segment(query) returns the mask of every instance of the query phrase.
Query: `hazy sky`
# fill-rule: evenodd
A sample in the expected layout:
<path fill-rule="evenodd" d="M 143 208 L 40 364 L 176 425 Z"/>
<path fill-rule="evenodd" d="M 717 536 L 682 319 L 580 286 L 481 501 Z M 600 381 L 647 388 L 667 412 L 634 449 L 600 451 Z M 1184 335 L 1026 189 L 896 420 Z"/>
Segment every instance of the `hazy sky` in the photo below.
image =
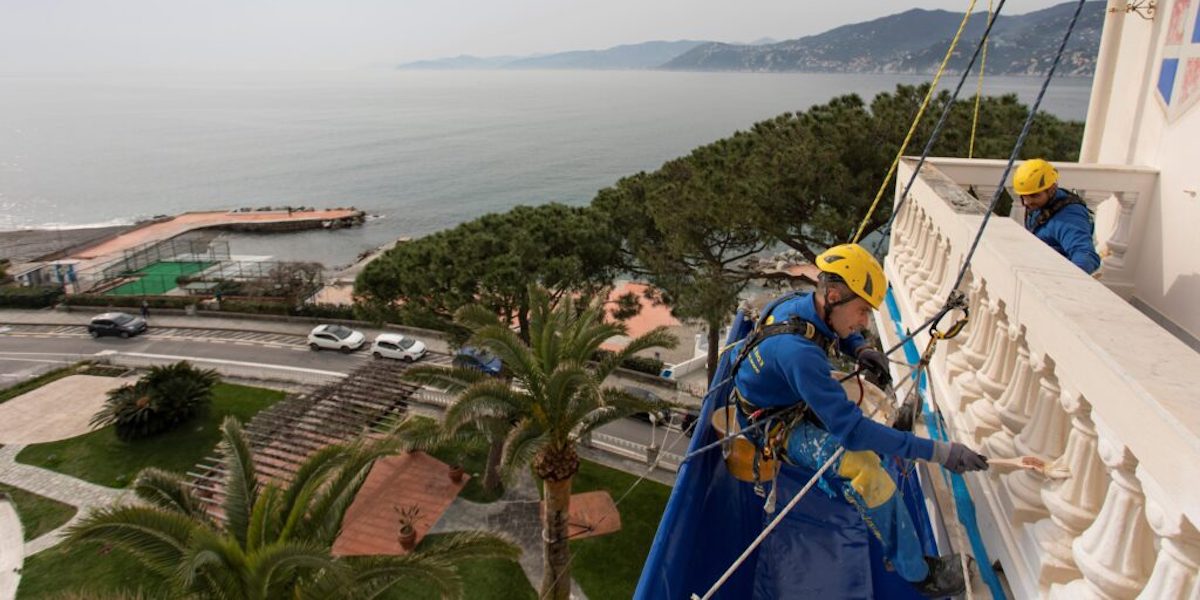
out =
<path fill-rule="evenodd" d="M 964 10 L 967 0 L 914 0 L 910 3 L 885 0 L 537 0 L 444 0 L 420 2 L 399 0 L 0 0 L 0 72 L 28 72 L 107 68 L 295 69 L 376 67 L 414 60 L 469 54 L 479 56 L 540 53 L 599 48 L 651 40 L 697 39 L 738 42 L 766 37 L 788 39 L 913 8 Z M 1017 15 L 1056 4 L 1064 0 L 1015 0 L 1005 9 Z"/>

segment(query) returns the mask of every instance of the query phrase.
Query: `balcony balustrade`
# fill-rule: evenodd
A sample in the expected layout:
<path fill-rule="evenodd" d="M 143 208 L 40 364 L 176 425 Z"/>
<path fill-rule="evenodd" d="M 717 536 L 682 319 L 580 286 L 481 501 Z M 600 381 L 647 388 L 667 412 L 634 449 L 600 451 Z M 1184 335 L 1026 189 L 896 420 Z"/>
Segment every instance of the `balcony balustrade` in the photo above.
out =
<path fill-rule="evenodd" d="M 999 457 L 1035 455 L 1067 471 L 1066 479 L 1050 479 L 1029 471 L 1005 472 L 995 469 L 965 476 L 976 504 L 978 523 L 992 559 L 999 561 L 1016 597 L 1097 598 L 1200 598 L 1200 356 L 1129 304 L 1132 278 L 1127 271 L 1138 244 L 1139 200 L 1151 197 L 1157 174 L 1147 169 L 1061 165 L 1062 180 L 1093 204 L 1117 200 L 1101 278 L 1090 277 L 1024 230 L 1018 219 L 992 218 L 960 288 L 968 297 L 970 320 L 962 335 L 940 343 L 931 365 L 929 382 L 953 438 Z M 897 216 L 885 265 L 898 313 L 881 311 L 879 328 L 886 347 L 900 341 L 896 331 L 919 326 L 938 310 L 949 294 L 1003 169 L 1003 162 L 935 159 L 926 164 Z M 897 180 L 907 182 L 915 163 L 905 160 Z M 923 349 L 928 333 L 920 331 L 913 343 Z M 972 186 L 984 202 L 966 193 Z"/>

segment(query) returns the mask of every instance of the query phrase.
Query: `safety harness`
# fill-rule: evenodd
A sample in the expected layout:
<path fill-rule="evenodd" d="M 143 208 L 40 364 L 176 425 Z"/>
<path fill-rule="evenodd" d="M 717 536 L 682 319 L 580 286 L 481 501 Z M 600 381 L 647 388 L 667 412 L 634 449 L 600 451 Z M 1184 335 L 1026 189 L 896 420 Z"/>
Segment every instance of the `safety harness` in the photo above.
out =
<path fill-rule="evenodd" d="M 1091 209 L 1087 207 L 1086 203 L 1080 196 L 1073 192 L 1064 190 L 1066 196 L 1060 197 L 1056 194 L 1036 215 L 1027 215 L 1025 225 L 1027 230 L 1031 232 L 1035 232 L 1053 218 L 1056 214 L 1069 205 L 1076 204 L 1083 206 L 1088 212 L 1090 221 L 1093 217 Z"/>
<path fill-rule="evenodd" d="M 745 435 L 752 442 L 756 449 L 752 467 L 756 494 L 765 495 L 759 466 L 766 461 L 777 460 L 792 464 L 786 450 L 787 438 L 794 427 L 805 420 L 820 424 L 819 418 L 805 402 L 779 407 L 760 407 L 742 395 L 738 389 L 735 381 L 726 405 L 733 404 L 749 427 L 763 421 L 769 421 L 761 428 L 751 428 Z M 734 360 L 730 373 L 736 375 L 741 364 L 750 357 L 755 348 L 768 338 L 780 335 L 798 335 L 812 342 L 829 353 L 833 351 L 836 340 L 824 334 L 811 322 L 796 316 L 781 322 L 771 324 L 771 313 L 783 302 L 800 296 L 800 292 L 793 292 L 777 299 L 765 308 L 755 327 L 745 339 L 741 348 Z"/>

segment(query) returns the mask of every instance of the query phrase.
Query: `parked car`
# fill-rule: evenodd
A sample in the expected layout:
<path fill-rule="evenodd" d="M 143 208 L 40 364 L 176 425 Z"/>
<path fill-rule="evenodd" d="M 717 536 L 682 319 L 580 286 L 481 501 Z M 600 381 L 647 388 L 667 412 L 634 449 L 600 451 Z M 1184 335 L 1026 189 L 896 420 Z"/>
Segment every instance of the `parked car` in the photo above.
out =
<path fill-rule="evenodd" d="M 652 420 L 650 412 L 639 412 L 631 414 L 629 417 L 650 423 L 655 423 L 661 425 L 665 425 L 669 422 L 670 416 L 670 410 L 665 408 L 653 412 L 654 416 Z M 665 402 L 658 394 L 646 389 L 633 386 L 623 386 L 621 390 L 646 402 L 664 403 Z"/>
<path fill-rule="evenodd" d="M 131 337 L 147 330 L 147 322 L 140 317 L 121 312 L 111 312 L 102 314 L 92 318 L 87 327 L 87 331 L 94 339 L 104 335 L 117 335 L 123 338 Z"/>
<path fill-rule="evenodd" d="M 453 365 L 457 367 L 472 369 L 480 371 L 490 375 L 497 376 L 501 374 L 503 365 L 500 359 L 485 349 L 469 346 L 460 348 L 453 360 Z"/>
<path fill-rule="evenodd" d="M 673 408 L 654 411 L 653 421 L 649 412 L 642 412 L 634 413 L 629 417 L 660 426 L 667 426 L 676 427 L 690 438 L 694 428 L 693 423 L 699 418 L 699 411 L 692 408 Z M 648 402 L 665 402 L 659 395 L 649 390 L 632 386 L 623 386 L 623 391 Z"/>
<path fill-rule="evenodd" d="M 319 325 L 311 331 L 308 337 L 309 347 L 314 351 L 325 349 L 334 349 L 344 353 L 349 353 L 362 347 L 366 341 L 366 337 L 363 333 L 341 325 Z"/>
<path fill-rule="evenodd" d="M 425 356 L 427 349 L 424 343 L 414 338 L 399 334 L 385 333 L 377 336 L 372 345 L 371 350 L 372 356 L 377 359 L 386 358 L 401 360 L 407 362 L 413 362 Z"/>

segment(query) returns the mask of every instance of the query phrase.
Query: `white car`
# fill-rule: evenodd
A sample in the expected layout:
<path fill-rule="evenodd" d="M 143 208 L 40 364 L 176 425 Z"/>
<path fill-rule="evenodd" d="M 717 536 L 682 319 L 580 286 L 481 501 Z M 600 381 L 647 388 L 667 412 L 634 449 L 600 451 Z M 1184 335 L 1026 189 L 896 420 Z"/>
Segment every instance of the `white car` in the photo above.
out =
<path fill-rule="evenodd" d="M 362 347 L 366 341 L 366 337 L 363 333 L 341 325 L 319 325 L 311 331 L 308 337 L 309 347 L 314 351 L 325 349 L 339 350 L 344 353 L 349 353 Z"/>
<path fill-rule="evenodd" d="M 374 358 L 388 358 L 402 360 L 406 362 L 413 362 L 423 357 L 427 351 L 426 345 L 422 342 L 413 338 L 398 334 L 386 333 L 377 336 L 372 345 L 371 352 Z"/>

